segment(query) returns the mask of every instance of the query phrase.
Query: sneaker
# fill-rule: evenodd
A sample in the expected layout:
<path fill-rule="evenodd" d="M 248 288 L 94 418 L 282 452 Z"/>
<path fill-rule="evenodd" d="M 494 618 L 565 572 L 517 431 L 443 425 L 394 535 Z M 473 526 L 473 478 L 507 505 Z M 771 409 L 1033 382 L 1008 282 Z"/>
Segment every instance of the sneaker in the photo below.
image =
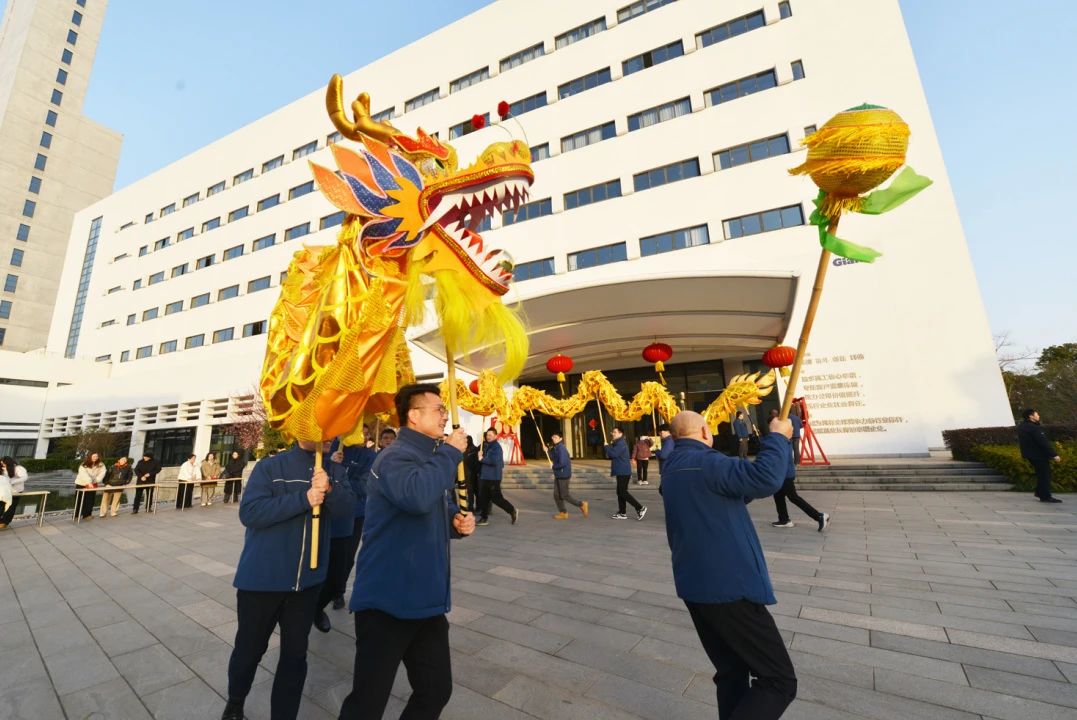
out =
<path fill-rule="evenodd" d="M 331 628 L 331 623 L 327 614 L 322 610 L 319 611 L 314 621 L 314 626 L 320 631 L 324 633 L 330 632 Z"/>
<path fill-rule="evenodd" d="M 334 598 L 333 603 L 333 609 L 336 610 L 342 609 L 344 606 L 344 599 L 342 595 Z"/>
<path fill-rule="evenodd" d="M 511 513 L 511 524 L 515 525 L 517 522 L 519 515 L 519 514 L 518 510 L 514 509 Z"/>
<path fill-rule="evenodd" d="M 489 524 L 489 520 L 486 518 L 481 518 L 477 521 L 476 525 L 479 526 L 485 526 Z"/>
<path fill-rule="evenodd" d="M 1041 498 L 1041 502 L 1054 503 L 1060 503 L 1064 502 L 1060 499 L 1052 496 L 1045 498 Z"/>
<path fill-rule="evenodd" d="M 648 507 L 644 506 L 639 510 L 637 512 L 637 521 L 642 521 L 647 513 Z"/>
<path fill-rule="evenodd" d="M 221 716 L 221 720 L 245 720 L 242 701 L 237 701 L 229 700 L 226 704 L 224 711 Z"/>
<path fill-rule="evenodd" d="M 830 517 L 828 513 L 823 513 L 818 523 L 818 531 L 822 532 L 826 530 L 830 523 Z"/>
<path fill-rule="evenodd" d="M 645 486 L 649 485 L 649 481 L 645 481 L 647 480 L 637 483 L 640 485 Z"/>
<path fill-rule="evenodd" d="M 623 513 L 614 513 L 611 517 L 611 519 L 619 520 L 623 520 L 627 519 L 627 515 Z"/>
<path fill-rule="evenodd" d="M 114 512 L 116 511 L 110 513 L 111 517 L 116 517 L 118 516 L 118 512 Z"/>
<path fill-rule="evenodd" d="M 589 503 L 586 501 L 581 501 L 580 509 L 584 518 L 589 518 Z"/>
<path fill-rule="evenodd" d="M 771 523 L 772 527 L 781 528 L 791 528 L 795 527 L 795 523 L 790 520 L 789 521 L 781 522 L 780 521 Z"/>
<path fill-rule="evenodd" d="M 558 520 L 567 520 L 569 516 L 567 512 L 559 512 L 553 515 L 553 519 Z"/>

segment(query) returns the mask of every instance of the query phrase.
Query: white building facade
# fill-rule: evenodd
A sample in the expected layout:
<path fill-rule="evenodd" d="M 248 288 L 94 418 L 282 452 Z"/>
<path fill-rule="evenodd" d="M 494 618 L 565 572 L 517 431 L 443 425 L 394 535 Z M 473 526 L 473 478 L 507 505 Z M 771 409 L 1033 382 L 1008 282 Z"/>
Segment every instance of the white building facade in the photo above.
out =
<path fill-rule="evenodd" d="M 706 403 L 727 378 L 757 366 L 762 351 L 779 342 L 795 345 L 819 257 L 817 234 L 806 222 L 815 186 L 785 171 L 803 160 L 800 139 L 835 113 L 866 101 L 896 109 L 913 129 L 908 162 L 935 184 L 906 206 L 883 217 L 847 217 L 840 234 L 885 253 L 874 265 L 833 263 L 802 378 L 815 432 L 830 456 L 921 454 L 941 445 L 942 429 L 1012 423 L 962 228 L 897 1 L 838 4 L 814 0 L 638 1 L 501 0 L 345 77 L 345 94 L 370 93 L 373 111 L 409 134 L 418 126 L 455 144 L 463 164 L 504 133 L 492 128 L 459 136 L 476 113 L 496 118 L 498 101 L 513 103 L 515 118 L 503 126 L 531 146 L 535 179 L 529 204 L 512 218 L 495 218 L 485 236 L 517 260 L 517 282 L 509 295 L 543 323 L 524 382 L 549 381 L 542 364 L 553 351 L 564 350 L 580 370 L 644 371 L 639 351 L 655 338 L 675 348 L 670 367 L 682 362 L 689 406 Z M 92 425 L 132 432 L 132 453 L 164 440 L 203 453 L 255 388 L 263 359 L 265 323 L 291 255 L 302 244 L 332 244 L 340 218 L 313 185 L 307 159 L 333 166 L 326 144 L 336 141 L 320 89 L 86 208 L 75 219 L 48 348 L 107 368 L 98 379 L 50 389 L 41 412 L 39 455 L 49 439 Z M 589 306 L 571 310 L 582 317 L 559 324 L 544 301 L 577 288 L 589 288 Z M 412 354 L 418 376 L 440 378 L 444 363 L 416 346 Z M 609 338 L 582 322 L 588 314 L 606 317 Z M 633 287 L 659 288 L 641 313 Z M 615 327 L 619 307 L 632 307 L 630 327 Z M 710 377 L 692 396 L 695 373 Z"/>

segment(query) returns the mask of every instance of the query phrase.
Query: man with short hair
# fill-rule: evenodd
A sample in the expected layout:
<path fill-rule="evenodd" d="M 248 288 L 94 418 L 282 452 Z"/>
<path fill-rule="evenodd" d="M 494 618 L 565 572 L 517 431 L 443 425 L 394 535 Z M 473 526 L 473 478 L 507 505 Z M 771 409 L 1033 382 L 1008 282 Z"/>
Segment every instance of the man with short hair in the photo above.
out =
<path fill-rule="evenodd" d="M 741 459 L 747 459 L 748 455 L 749 439 L 750 435 L 748 426 L 745 420 L 745 416 L 744 412 L 738 410 L 733 425 L 733 430 L 738 442 L 738 457 Z"/>
<path fill-rule="evenodd" d="M 136 485 L 147 484 L 155 484 L 157 475 L 162 469 L 160 463 L 154 459 L 153 453 L 148 451 L 143 453 L 142 457 L 134 468 Z M 134 497 L 132 514 L 138 514 L 145 490 L 146 506 L 152 509 L 154 488 L 136 488 Z"/>
<path fill-rule="evenodd" d="M 589 515 L 589 506 L 587 501 L 577 501 L 570 495 L 569 488 L 572 472 L 571 460 L 560 433 L 556 432 L 551 434 L 550 459 L 555 483 L 554 500 L 559 512 L 552 517 L 557 520 L 564 520 L 569 517 L 566 508 L 566 502 L 579 508 L 586 519 Z"/>
<path fill-rule="evenodd" d="M 480 517 L 477 525 L 487 525 L 489 521 L 489 515 L 492 504 L 497 506 L 509 514 L 512 524 L 516 524 L 518 517 L 518 510 L 502 494 L 501 487 L 504 459 L 503 449 L 497 439 L 497 431 L 491 428 L 486 430 L 481 448 L 479 478 L 480 485 L 479 500 Z"/>
<path fill-rule="evenodd" d="M 1040 424 L 1040 416 L 1037 410 L 1028 408 L 1022 411 L 1022 421 L 1017 428 L 1018 439 L 1022 457 L 1032 465 L 1037 477 L 1037 484 L 1034 494 L 1041 502 L 1054 503 L 1062 503 L 1060 499 L 1053 497 L 1051 490 L 1052 473 L 1051 462 L 1060 463 L 1060 458 L 1053 444 L 1047 437 Z"/>
<path fill-rule="evenodd" d="M 773 420 L 754 462 L 731 458 L 713 449 L 711 432 L 701 414 L 683 410 L 673 419 L 672 428 L 677 446 L 663 469 L 663 500 L 677 596 L 685 602 L 707 656 L 714 666 L 720 720 L 772 720 L 780 717 L 795 697 L 797 685 L 794 669 L 779 631 L 765 606 L 776 603 L 759 540 L 745 502 L 771 495 L 781 487 L 791 458 L 791 424 L 786 420 Z"/>
<path fill-rule="evenodd" d="M 379 434 L 378 447 L 379 452 L 390 446 L 397 437 L 396 431 L 392 428 L 383 428 Z"/>
<path fill-rule="evenodd" d="M 451 607 L 449 539 L 471 535 L 475 526 L 474 515 L 459 510 L 453 491 L 466 440 L 463 429 L 457 428 L 443 441 L 447 412 L 436 385 L 421 384 L 402 387 L 396 395 L 396 411 L 402 426 L 394 443 L 379 453 L 368 475 L 366 519 L 356 567 L 356 578 L 349 606 L 354 613 L 356 648 L 352 692 L 345 698 L 339 716 L 341 720 L 364 720 L 382 718 L 401 661 L 404 665 L 413 691 L 401 716 L 413 720 L 436 720 L 452 694 L 452 683 L 447 614 Z"/>
<path fill-rule="evenodd" d="M 628 489 L 632 470 L 629 456 L 629 452 L 622 429 L 618 426 L 611 430 L 611 442 L 605 446 L 605 452 L 611 463 L 611 476 L 615 477 L 616 481 L 618 509 L 610 518 L 617 520 L 627 519 L 626 504 L 631 504 L 637 513 L 636 521 L 642 521 L 647 513 L 647 507 L 638 502 L 630 493 Z"/>

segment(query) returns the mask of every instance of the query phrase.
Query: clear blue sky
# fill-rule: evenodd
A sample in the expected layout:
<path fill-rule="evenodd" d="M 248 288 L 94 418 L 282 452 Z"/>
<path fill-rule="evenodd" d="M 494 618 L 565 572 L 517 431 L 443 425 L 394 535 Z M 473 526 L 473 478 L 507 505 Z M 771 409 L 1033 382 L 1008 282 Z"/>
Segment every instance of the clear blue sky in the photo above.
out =
<path fill-rule="evenodd" d="M 1077 65 L 1072 46 L 1077 34 L 1077 6 L 1065 0 L 1016 3 L 1009 0 L 900 0 L 949 171 L 993 332 L 1008 332 L 1017 345 L 1035 347 L 1077 341 L 1077 252 L 1067 210 L 1077 187 L 1077 144 L 1072 140 L 1077 97 L 1071 86 Z M 311 3 L 190 0 L 179 5 L 158 0 L 111 0 L 87 101 L 86 114 L 126 135 L 116 184 L 119 188 L 318 88 L 333 71 L 351 71 L 486 4 L 486 0 L 414 0 L 392 3 L 322 0 Z M 375 9 L 383 6 L 407 19 L 406 23 L 389 22 Z M 940 312 L 945 312 L 946 288 L 918 288 L 939 296 Z"/>

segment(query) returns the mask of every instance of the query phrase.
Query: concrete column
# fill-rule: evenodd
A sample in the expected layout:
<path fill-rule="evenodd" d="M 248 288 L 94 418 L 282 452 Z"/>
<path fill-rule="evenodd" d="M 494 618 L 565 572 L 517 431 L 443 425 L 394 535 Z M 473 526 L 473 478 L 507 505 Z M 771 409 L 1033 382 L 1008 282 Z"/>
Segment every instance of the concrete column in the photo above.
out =
<path fill-rule="evenodd" d="M 49 438 L 39 437 L 35 446 L 34 459 L 42 459 L 46 457 L 47 452 L 49 445 Z"/>
<path fill-rule="evenodd" d="M 129 457 L 135 458 L 136 460 L 141 458 L 145 448 L 146 431 L 138 428 L 136 424 L 131 431 L 131 438 L 128 453 Z"/>
<path fill-rule="evenodd" d="M 192 451 L 200 461 L 209 452 L 212 428 L 212 425 L 199 425 L 196 429 L 194 444 Z"/>

